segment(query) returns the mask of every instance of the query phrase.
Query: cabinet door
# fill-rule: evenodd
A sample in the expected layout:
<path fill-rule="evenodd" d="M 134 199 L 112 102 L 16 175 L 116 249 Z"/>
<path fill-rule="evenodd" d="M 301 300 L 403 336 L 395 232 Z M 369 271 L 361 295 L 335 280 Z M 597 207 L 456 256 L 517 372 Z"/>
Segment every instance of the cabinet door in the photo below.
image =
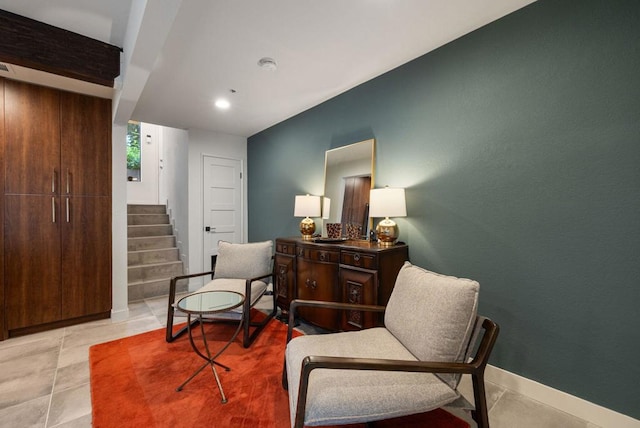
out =
<path fill-rule="evenodd" d="M 354 304 L 377 305 L 377 292 L 378 280 L 376 271 L 340 268 L 340 283 L 342 290 L 344 302 Z M 364 328 L 369 328 L 375 326 L 380 317 L 378 313 L 352 310 L 347 311 L 343 311 L 341 326 L 342 330 L 358 330 Z"/>
<path fill-rule="evenodd" d="M 60 109 L 59 92 L 53 89 L 12 81 L 5 81 L 5 160 L 4 164 L 5 184 L 5 193 L 18 194 L 49 194 L 58 192 L 60 168 Z"/>
<path fill-rule="evenodd" d="M 60 125 L 61 129 L 61 194 L 109 196 L 111 192 L 111 104 L 109 100 L 72 93 L 62 92 L 61 97 Z"/>
<path fill-rule="evenodd" d="M 275 264 L 275 277 L 277 293 L 277 305 L 281 308 L 283 316 L 288 316 L 288 312 L 290 303 L 295 297 L 295 276 L 294 266 L 295 260 L 294 256 L 276 254 L 274 262 Z"/>
<path fill-rule="evenodd" d="M 4 278 L 6 318 L 7 330 L 16 329 L 60 320 L 61 291 L 60 286 L 60 224 L 59 199 L 51 196 L 25 195 L 4 195 L 4 259 L 5 263 Z"/>
<path fill-rule="evenodd" d="M 62 215 L 62 314 L 64 319 L 102 313 L 110 311 L 111 307 L 111 209 L 110 198 L 104 197 L 62 197 Z"/>
<path fill-rule="evenodd" d="M 340 296 L 337 290 L 338 270 L 338 263 L 325 263 L 312 261 L 299 257 L 297 260 L 297 294 L 296 298 L 301 299 L 328 301 L 340 301 Z M 318 326 L 332 330 L 336 330 L 338 326 L 338 314 L 336 311 L 316 308 L 300 308 L 299 316 L 304 319 Z"/>

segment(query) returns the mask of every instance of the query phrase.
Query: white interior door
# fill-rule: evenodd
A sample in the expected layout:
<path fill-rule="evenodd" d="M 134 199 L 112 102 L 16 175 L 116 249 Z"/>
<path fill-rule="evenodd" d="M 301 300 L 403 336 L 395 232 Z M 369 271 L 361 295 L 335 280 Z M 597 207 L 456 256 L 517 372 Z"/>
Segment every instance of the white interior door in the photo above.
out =
<path fill-rule="evenodd" d="M 203 203 L 204 213 L 203 217 L 204 231 L 203 266 L 206 271 L 211 267 L 212 256 L 217 254 L 218 241 L 222 240 L 235 243 L 242 242 L 242 173 L 240 160 L 214 157 L 210 156 L 203 156 Z"/>

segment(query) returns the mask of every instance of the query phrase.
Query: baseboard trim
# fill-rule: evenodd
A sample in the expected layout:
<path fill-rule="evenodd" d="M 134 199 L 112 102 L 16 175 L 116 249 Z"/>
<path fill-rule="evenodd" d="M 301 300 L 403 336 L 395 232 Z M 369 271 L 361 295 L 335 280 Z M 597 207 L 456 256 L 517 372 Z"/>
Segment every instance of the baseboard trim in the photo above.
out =
<path fill-rule="evenodd" d="M 593 403 L 510 372 L 500 368 L 488 365 L 485 374 L 485 380 L 526 396 L 539 402 L 604 428 L 640 428 L 640 421 L 631 417 Z"/>
<path fill-rule="evenodd" d="M 127 308 L 120 310 L 113 310 L 112 308 L 111 314 L 111 318 L 112 322 L 119 322 L 126 321 L 129 317 L 129 311 L 128 306 Z"/>

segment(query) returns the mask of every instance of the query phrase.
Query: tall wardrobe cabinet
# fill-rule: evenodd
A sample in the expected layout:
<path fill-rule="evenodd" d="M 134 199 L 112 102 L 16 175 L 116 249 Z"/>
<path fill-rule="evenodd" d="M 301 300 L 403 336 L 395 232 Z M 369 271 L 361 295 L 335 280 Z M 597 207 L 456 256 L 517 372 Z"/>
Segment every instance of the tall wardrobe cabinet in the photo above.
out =
<path fill-rule="evenodd" d="M 3 255 L 2 284 L 4 301 L 2 338 L 109 316 L 111 308 L 111 101 L 10 80 L 3 80 L 4 134 L 0 139 L 2 143 L 3 205 Z"/>

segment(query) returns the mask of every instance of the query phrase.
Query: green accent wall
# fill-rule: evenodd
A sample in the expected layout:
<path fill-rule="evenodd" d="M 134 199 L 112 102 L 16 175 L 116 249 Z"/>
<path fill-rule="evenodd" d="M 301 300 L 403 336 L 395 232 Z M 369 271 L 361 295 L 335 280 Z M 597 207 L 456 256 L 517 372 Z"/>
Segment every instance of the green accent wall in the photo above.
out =
<path fill-rule="evenodd" d="M 294 194 L 322 194 L 325 150 L 371 138 L 376 138 L 376 186 L 406 187 L 408 217 L 397 220 L 402 240 L 409 244 L 411 262 L 437 272 L 476 279 L 481 283 L 480 312 L 500 323 L 502 329 L 490 364 L 635 418 L 640 419 L 640 258 L 640 2 L 633 0 L 541 0 L 362 85 L 253 136 L 248 139 L 249 237 L 251 241 L 297 235 L 299 219 L 293 217 Z"/>

